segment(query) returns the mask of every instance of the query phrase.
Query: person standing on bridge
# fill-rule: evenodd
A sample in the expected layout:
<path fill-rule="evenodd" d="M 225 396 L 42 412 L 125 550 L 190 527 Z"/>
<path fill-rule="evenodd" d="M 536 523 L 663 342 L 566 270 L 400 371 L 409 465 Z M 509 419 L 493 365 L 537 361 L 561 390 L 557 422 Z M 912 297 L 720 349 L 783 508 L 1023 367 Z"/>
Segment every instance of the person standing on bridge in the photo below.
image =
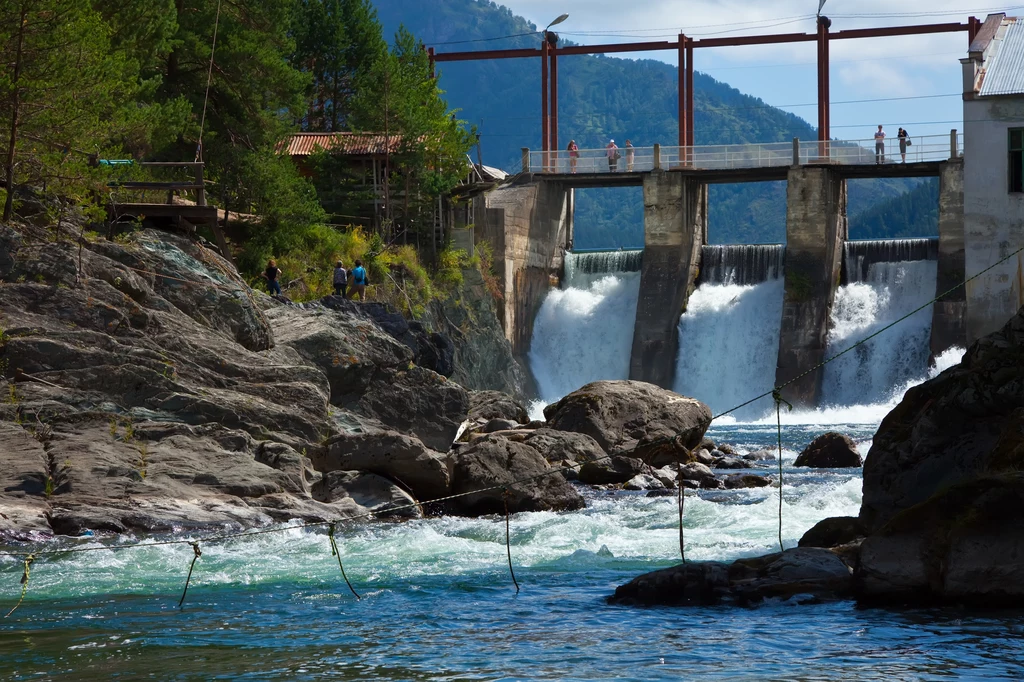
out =
<path fill-rule="evenodd" d="M 627 170 L 628 172 L 632 172 L 634 168 L 635 150 L 629 139 L 627 139 L 625 143 Z"/>
<path fill-rule="evenodd" d="M 608 160 L 609 170 L 611 172 L 617 172 L 617 163 L 620 157 L 619 149 L 612 138 L 606 147 Z"/>
<path fill-rule="evenodd" d="M 907 131 L 900 126 L 898 134 L 899 147 L 902 161 L 905 165 L 906 159 L 906 153 L 908 144 L 910 144 L 909 139 L 909 135 Z"/>
<path fill-rule="evenodd" d="M 575 140 L 570 140 L 569 144 L 567 148 L 570 164 L 571 173 L 575 174 L 577 171 L 577 167 L 579 155 L 579 150 Z"/>
<path fill-rule="evenodd" d="M 876 165 L 885 163 L 885 142 L 884 142 L 886 135 L 883 129 L 883 125 L 879 124 L 877 132 L 874 133 L 876 160 Z"/>

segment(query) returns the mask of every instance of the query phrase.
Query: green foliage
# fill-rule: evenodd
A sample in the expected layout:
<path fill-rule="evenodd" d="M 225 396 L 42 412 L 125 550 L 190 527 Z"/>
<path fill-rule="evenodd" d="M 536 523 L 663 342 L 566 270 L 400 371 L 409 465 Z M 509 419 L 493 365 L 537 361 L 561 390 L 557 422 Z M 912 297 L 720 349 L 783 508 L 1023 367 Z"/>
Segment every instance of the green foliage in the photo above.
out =
<path fill-rule="evenodd" d="M 850 218 L 850 237 L 856 239 L 909 238 L 934 236 L 938 235 L 938 180 L 933 178 L 926 180 L 910 191 L 879 203 Z"/>

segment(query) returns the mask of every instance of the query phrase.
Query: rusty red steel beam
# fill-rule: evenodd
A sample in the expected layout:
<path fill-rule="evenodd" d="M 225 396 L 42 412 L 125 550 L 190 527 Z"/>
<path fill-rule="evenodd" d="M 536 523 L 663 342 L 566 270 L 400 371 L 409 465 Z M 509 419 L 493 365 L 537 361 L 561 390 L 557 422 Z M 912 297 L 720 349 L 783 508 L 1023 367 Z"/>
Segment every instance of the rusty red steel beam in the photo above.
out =
<path fill-rule="evenodd" d="M 971 23 L 949 23 L 846 30 L 830 33 L 830 40 L 901 36 L 966 31 L 971 31 Z M 726 47 L 816 41 L 818 35 L 810 33 L 780 34 L 694 39 L 692 44 L 694 48 Z M 574 45 L 557 48 L 561 55 L 678 50 L 679 41 L 647 41 L 641 42 L 594 45 Z M 470 61 L 475 60 L 539 57 L 542 50 L 534 48 L 440 53 L 434 53 L 434 62 Z"/>

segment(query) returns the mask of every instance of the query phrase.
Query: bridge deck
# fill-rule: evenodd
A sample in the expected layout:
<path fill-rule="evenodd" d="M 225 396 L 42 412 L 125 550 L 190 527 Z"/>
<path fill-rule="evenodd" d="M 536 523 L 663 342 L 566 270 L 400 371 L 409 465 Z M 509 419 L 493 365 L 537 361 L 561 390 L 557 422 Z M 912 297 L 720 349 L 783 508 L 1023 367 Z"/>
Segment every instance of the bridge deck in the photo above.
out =
<path fill-rule="evenodd" d="M 826 165 L 844 179 L 898 178 L 903 177 L 938 177 L 942 161 L 926 161 L 913 163 L 899 164 L 820 164 Z M 521 182 L 532 182 L 536 180 L 545 180 L 558 182 L 573 188 L 594 188 L 642 186 L 644 177 L 655 171 L 636 171 L 611 173 L 525 173 Z M 716 184 L 779 181 L 787 180 L 790 166 L 777 166 L 756 168 L 706 169 L 676 166 L 668 168 L 666 172 L 681 173 L 696 177 L 701 183 Z"/>

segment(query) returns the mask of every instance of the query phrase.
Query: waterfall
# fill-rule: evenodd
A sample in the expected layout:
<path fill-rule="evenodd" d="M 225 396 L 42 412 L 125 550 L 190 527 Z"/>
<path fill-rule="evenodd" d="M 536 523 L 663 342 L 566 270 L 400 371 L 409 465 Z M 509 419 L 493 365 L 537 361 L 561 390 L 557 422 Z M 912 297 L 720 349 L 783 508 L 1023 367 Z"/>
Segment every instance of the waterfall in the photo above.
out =
<path fill-rule="evenodd" d="M 698 284 L 733 284 L 744 285 L 757 284 L 779 278 L 782 272 L 785 252 L 785 246 L 781 244 L 765 244 L 763 245 L 704 245 L 701 250 L 701 263 Z"/>
<path fill-rule="evenodd" d="M 900 324 L 826 365 L 822 384 L 822 403 L 829 405 L 850 405 L 888 402 L 901 387 L 928 371 L 932 307 L 928 305 Z M 936 260 L 919 259 L 899 262 L 875 261 L 862 270 L 864 276 L 838 288 L 831 314 L 827 353 L 830 357 L 848 348 L 855 342 L 928 302 L 935 294 L 937 266 Z M 861 244 L 853 243 L 855 248 L 847 251 L 848 261 L 868 257 L 857 251 Z M 859 268 L 855 267 L 849 270 L 856 275 Z M 916 242 L 929 240 L 898 240 Z"/>
<path fill-rule="evenodd" d="M 537 383 L 541 399 L 545 402 L 552 402 L 592 381 L 628 378 L 635 317 L 640 284 L 641 251 L 614 251 L 608 252 L 566 254 L 563 287 L 549 291 L 535 320 L 529 355 L 530 366 Z"/>
<path fill-rule="evenodd" d="M 844 246 L 842 284 L 867 281 L 870 267 L 875 264 L 938 259 L 938 238 L 919 238 L 917 239 L 868 240 L 845 241 Z"/>
<path fill-rule="evenodd" d="M 775 381 L 783 298 L 783 267 L 784 245 L 703 246 L 700 284 L 690 297 L 679 324 L 679 349 L 674 390 L 707 403 L 716 414 L 739 404 L 759 393 L 771 390 Z M 735 416 L 743 419 L 761 417 L 771 406 L 770 398 L 766 398 L 741 410 Z"/>

